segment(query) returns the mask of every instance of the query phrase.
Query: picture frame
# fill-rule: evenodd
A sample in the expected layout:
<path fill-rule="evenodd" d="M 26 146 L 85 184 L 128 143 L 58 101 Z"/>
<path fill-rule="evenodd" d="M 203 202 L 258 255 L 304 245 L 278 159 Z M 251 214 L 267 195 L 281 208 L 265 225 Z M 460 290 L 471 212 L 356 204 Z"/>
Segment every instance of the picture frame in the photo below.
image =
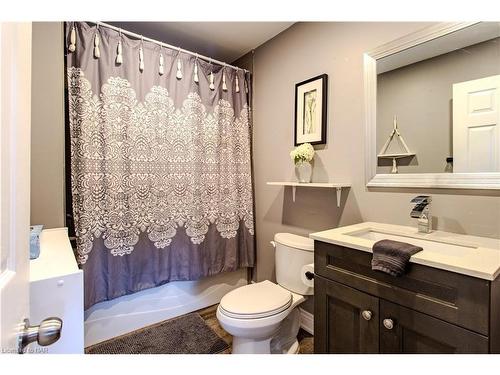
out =
<path fill-rule="evenodd" d="M 294 146 L 304 143 L 309 143 L 313 145 L 322 144 L 326 144 L 327 126 L 327 109 L 328 87 L 328 74 L 322 74 L 298 83 L 295 86 L 295 111 L 294 134 Z"/>

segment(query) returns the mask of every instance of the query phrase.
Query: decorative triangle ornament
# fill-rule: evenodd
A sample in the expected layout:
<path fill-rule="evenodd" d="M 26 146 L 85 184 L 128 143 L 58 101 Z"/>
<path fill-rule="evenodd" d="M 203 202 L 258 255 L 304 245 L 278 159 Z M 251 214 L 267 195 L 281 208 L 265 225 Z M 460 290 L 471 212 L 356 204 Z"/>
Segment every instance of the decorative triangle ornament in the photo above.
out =
<path fill-rule="evenodd" d="M 398 173 L 397 159 L 414 156 L 417 154 L 411 152 L 399 130 L 397 121 L 397 117 L 395 114 L 393 121 L 393 129 L 378 155 L 378 158 L 392 159 L 392 168 L 391 173 Z M 386 153 L 391 143 L 391 142 L 396 139 L 402 147 L 402 152 L 398 153 Z"/>

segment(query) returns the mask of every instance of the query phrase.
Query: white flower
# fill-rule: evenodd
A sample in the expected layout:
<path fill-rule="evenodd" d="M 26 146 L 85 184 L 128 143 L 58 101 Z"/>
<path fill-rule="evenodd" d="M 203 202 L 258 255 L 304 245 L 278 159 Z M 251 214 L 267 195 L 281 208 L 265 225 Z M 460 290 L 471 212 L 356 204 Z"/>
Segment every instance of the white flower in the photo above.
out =
<path fill-rule="evenodd" d="M 295 163 L 307 161 L 308 162 L 312 160 L 314 156 L 315 152 L 313 147 L 311 144 L 307 143 L 303 143 L 290 152 L 290 156 L 291 158 Z"/>

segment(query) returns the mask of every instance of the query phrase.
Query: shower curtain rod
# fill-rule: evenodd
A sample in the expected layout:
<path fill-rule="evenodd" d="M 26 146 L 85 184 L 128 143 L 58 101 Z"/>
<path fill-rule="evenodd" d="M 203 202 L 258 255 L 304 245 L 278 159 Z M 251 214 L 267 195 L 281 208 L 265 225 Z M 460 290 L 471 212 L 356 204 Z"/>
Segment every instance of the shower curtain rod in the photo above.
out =
<path fill-rule="evenodd" d="M 103 22 L 97 21 L 94 22 L 90 21 L 91 23 L 111 29 L 133 37 L 139 39 L 145 40 L 162 46 L 167 48 L 195 56 L 200 59 L 204 60 L 237 70 L 241 70 L 245 72 L 250 72 L 246 69 L 242 68 L 232 65 L 226 63 L 191 51 L 187 50 L 153 39 L 137 34 Z"/>

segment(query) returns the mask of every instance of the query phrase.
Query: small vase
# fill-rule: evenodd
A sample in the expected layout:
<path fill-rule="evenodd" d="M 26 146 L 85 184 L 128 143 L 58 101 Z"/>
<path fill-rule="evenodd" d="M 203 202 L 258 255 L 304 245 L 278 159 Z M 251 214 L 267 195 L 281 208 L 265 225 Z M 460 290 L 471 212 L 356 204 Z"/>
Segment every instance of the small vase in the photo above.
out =
<path fill-rule="evenodd" d="M 299 183 L 310 183 L 311 181 L 312 170 L 312 166 L 310 162 L 304 161 L 303 162 L 299 162 L 295 164 L 295 168 L 296 176 L 298 180 Z"/>

